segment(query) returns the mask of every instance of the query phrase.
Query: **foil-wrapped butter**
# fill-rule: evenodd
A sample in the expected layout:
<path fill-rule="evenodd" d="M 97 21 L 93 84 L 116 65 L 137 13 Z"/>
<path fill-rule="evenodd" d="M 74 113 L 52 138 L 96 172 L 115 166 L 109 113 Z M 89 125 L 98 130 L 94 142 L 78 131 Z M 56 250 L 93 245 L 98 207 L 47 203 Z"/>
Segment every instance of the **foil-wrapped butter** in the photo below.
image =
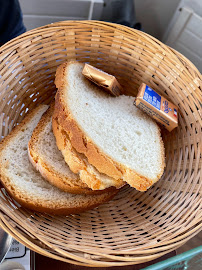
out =
<path fill-rule="evenodd" d="M 115 96 L 119 96 L 121 93 L 121 87 L 115 77 L 103 71 L 92 66 L 88 64 L 85 64 L 83 69 L 82 74 L 87 78 L 99 86 L 103 88 L 108 92 L 113 95 Z"/>
<path fill-rule="evenodd" d="M 138 91 L 138 94 L 134 102 L 134 104 L 164 126 L 167 130 L 171 131 L 176 127 L 178 126 L 178 108 L 173 104 L 162 96 L 161 96 L 148 86 L 146 84 L 142 83 Z"/>

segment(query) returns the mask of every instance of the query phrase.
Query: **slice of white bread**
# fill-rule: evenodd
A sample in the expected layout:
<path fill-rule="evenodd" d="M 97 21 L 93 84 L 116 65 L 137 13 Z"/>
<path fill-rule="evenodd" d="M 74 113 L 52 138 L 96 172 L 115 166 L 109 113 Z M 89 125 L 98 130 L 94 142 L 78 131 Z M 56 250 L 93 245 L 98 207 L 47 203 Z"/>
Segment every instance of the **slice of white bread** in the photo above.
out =
<path fill-rule="evenodd" d="M 30 140 L 28 146 L 28 152 L 30 160 L 33 166 L 40 172 L 42 176 L 52 184 L 57 187 L 64 191 L 71 193 L 78 194 L 99 194 L 103 192 L 109 192 L 109 189 L 101 191 L 99 190 L 95 191 L 88 187 L 80 178 L 78 172 L 72 172 L 67 164 L 64 159 L 62 153 L 58 149 L 56 143 L 55 137 L 52 130 L 52 116 L 54 108 L 54 104 L 51 104 L 50 108 L 46 111 L 37 125 L 33 132 Z M 92 174 L 87 172 L 90 180 L 94 183 L 93 179 L 96 177 Z"/>
<path fill-rule="evenodd" d="M 72 145 L 78 152 L 84 154 L 87 158 L 89 163 L 96 167 L 100 172 L 116 179 L 121 179 L 127 182 L 138 190 L 145 191 L 160 178 L 163 173 L 165 165 L 164 147 L 159 128 L 157 124 L 148 116 L 133 105 L 134 97 L 125 96 L 123 95 L 115 98 L 110 96 L 86 79 L 82 74 L 83 64 L 76 62 L 69 62 L 63 64 L 57 69 L 55 83 L 58 90 L 56 96 L 54 115 L 53 116 L 58 122 L 68 135 Z"/>
<path fill-rule="evenodd" d="M 124 184 L 122 180 L 121 179 L 117 180 L 113 178 L 99 172 L 93 165 L 89 164 L 85 155 L 78 153 L 72 146 L 67 134 L 58 123 L 56 119 L 52 118 L 52 123 L 53 131 L 55 135 L 58 148 L 59 149 L 60 149 L 63 155 L 65 160 L 69 166 L 72 171 L 77 174 L 79 174 L 80 179 L 90 187 L 90 189 L 97 191 L 97 192 L 102 190 L 105 191 L 107 187 L 107 189 L 114 187 L 119 188 L 123 186 Z"/>
<path fill-rule="evenodd" d="M 13 198 L 23 206 L 40 212 L 45 212 L 53 214 L 64 214 L 62 215 L 78 213 L 95 207 L 102 203 L 110 200 L 117 192 L 117 191 L 105 193 L 97 195 L 88 195 L 84 194 L 80 195 L 67 193 L 62 191 L 49 183 L 43 178 L 39 172 L 37 172 L 30 162 L 28 156 L 28 143 L 33 131 L 40 119 L 43 113 L 47 110 L 48 106 L 46 105 L 41 105 L 26 116 L 24 120 L 17 126 L 11 132 L 0 144 L 0 178 L 3 185 Z"/>

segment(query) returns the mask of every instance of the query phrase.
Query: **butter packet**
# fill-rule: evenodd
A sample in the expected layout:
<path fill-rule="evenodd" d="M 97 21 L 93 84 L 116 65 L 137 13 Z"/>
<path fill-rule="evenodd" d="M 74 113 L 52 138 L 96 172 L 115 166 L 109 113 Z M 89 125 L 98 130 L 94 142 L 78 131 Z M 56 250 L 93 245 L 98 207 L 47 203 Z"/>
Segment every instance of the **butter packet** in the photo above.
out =
<path fill-rule="evenodd" d="M 168 131 L 172 131 L 174 128 L 178 126 L 178 108 L 173 104 L 162 96 L 157 93 L 147 85 L 143 82 L 139 88 L 138 93 L 138 94 L 134 102 L 134 104 L 164 126 Z"/>
<path fill-rule="evenodd" d="M 83 69 L 82 74 L 87 78 L 99 86 L 103 88 L 108 92 L 114 96 L 119 96 L 121 93 L 122 89 L 115 77 L 107 73 L 88 64 L 85 64 L 84 68 Z"/>

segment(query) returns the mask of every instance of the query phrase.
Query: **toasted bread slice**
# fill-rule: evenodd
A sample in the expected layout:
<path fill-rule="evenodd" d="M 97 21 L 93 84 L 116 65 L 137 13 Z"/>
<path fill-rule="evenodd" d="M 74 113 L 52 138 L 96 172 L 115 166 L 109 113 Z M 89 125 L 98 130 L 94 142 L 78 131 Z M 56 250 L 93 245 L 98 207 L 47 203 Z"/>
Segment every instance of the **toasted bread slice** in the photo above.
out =
<path fill-rule="evenodd" d="M 105 174 L 117 180 L 122 179 L 138 190 L 145 191 L 160 178 L 163 173 L 165 164 L 164 147 L 159 128 L 157 124 L 148 116 L 133 105 L 134 98 L 123 95 L 115 98 L 110 96 L 83 77 L 82 72 L 83 64 L 76 62 L 63 63 L 57 70 L 55 82 L 57 89 L 54 114 L 53 118 L 57 120 L 59 124 L 68 135 L 69 140 L 76 151 L 85 155 L 90 163 L 101 173 Z"/>
<path fill-rule="evenodd" d="M 11 132 L 0 144 L 0 178 L 3 185 L 13 198 L 23 206 L 40 212 L 45 212 L 53 214 L 72 214 L 82 212 L 95 207 L 111 199 L 117 192 L 116 190 L 97 195 L 90 195 L 82 194 L 80 195 L 64 192 L 52 185 L 43 178 L 39 172 L 37 172 L 30 162 L 28 156 L 28 143 L 34 129 L 38 123 L 43 113 L 47 110 L 48 106 L 46 105 L 41 105 L 26 116 L 24 120 L 17 126 Z"/>

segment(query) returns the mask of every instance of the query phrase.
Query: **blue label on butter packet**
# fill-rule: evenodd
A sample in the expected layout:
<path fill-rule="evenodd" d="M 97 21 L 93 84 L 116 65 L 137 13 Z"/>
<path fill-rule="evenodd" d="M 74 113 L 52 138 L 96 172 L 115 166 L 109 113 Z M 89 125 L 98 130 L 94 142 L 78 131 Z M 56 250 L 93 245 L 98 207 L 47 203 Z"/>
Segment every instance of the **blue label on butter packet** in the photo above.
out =
<path fill-rule="evenodd" d="M 159 110 L 160 110 L 161 104 L 161 96 L 158 94 L 148 86 L 146 85 L 144 94 L 143 99 Z"/>

